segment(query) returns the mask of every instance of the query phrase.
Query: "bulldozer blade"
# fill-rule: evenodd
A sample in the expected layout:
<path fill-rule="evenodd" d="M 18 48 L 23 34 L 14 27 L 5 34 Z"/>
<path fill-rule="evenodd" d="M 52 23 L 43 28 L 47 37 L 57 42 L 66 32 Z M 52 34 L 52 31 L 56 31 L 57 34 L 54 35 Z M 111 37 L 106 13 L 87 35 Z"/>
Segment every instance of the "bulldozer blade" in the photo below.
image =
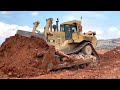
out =
<path fill-rule="evenodd" d="M 35 33 L 27 31 L 19 30 L 17 30 L 16 34 L 21 35 L 19 36 L 31 37 L 32 36 L 42 38 L 45 40 L 45 35 L 41 33 Z"/>

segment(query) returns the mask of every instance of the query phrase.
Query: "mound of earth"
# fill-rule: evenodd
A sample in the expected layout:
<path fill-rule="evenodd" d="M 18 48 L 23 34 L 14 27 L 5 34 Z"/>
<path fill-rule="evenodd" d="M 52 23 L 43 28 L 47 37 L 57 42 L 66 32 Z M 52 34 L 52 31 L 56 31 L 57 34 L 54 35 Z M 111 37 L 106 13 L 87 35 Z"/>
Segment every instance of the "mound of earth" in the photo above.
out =
<path fill-rule="evenodd" d="M 120 46 L 117 47 L 105 53 L 104 56 L 105 59 L 111 59 L 117 58 L 120 59 Z M 111 58 L 111 57 L 112 57 L 113 58 Z"/>
<path fill-rule="evenodd" d="M 0 72 L 2 72 L 2 74 L 0 74 L 0 76 L 1 78 L 3 74 L 7 76 L 8 77 L 24 77 L 35 76 L 39 74 L 40 74 L 41 69 L 40 68 L 40 64 L 43 59 L 44 55 L 50 50 L 50 51 L 53 49 L 49 49 L 52 47 L 48 46 L 48 45 L 42 38 L 32 37 L 29 38 L 27 37 L 20 36 L 16 34 L 15 36 L 12 36 L 8 38 L 6 38 L 5 42 L 3 42 L 0 48 Z M 49 56 L 48 59 L 50 59 Z"/>

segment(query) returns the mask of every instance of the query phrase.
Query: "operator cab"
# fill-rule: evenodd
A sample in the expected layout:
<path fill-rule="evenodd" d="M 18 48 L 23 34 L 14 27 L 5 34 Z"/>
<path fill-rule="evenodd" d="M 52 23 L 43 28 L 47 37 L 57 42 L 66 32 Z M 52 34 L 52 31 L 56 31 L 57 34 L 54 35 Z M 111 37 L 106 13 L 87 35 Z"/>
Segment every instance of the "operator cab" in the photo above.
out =
<path fill-rule="evenodd" d="M 60 31 L 65 32 L 65 40 L 69 40 L 72 39 L 72 33 L 76 33 L 77 31 L 77 26 L 68 24 L 62 24 L 64 25 L 60 25 Z"/>
<path fill-rule="evenodd" d="M 75 20 L 71 20 L 73 21 L 64 22 L 61 24 L 60 25 L 60 32 L 64 32 L 65 34 L 65 40 L 71 40 L 72 38 L 72 34 L 75 33 L 83 31 L 82 30 L 81 21 Z M 58 31 L 58 22 L 59 22 L 57 18 L 56 25 L 53 25 L 53 27 L 54 31 Z"/>

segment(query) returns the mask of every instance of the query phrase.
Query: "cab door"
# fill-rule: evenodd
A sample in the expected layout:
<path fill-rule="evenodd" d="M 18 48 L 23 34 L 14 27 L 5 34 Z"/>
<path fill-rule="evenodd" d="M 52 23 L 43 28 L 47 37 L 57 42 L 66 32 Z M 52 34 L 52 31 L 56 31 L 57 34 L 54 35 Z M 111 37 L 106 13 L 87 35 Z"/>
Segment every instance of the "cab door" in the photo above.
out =
<path fill-rule="evenodd" d="M 64 29 L 65 33 L 65 40 L 69 40 L 72 39 L 72 30 L 70 25 L 65 25 L 65 31 Z"/>

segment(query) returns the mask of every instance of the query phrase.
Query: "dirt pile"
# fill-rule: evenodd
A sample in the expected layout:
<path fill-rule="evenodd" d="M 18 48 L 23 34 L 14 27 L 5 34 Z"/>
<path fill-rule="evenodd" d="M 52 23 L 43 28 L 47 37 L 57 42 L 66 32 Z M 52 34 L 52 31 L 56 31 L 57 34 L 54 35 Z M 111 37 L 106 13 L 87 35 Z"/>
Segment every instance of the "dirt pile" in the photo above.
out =
<path fill-rule="evenodd" d="M 50 47 L 43 39 L 34 37 L 29 38 L 20 36 L 16 34 L 15 36 L 12 36 L 8 38 L 6 38 L 5 42 L 1 45 L 0 50 L 0 68 L 1 72 L 9 77 L 22 77 L 35 76 L 39 74 L 41 69 L 40 68 L 41 61 L 43 60 L 45 54 L 49 51 Z"/>
<path fill-rule="evenodd" d="M 120 46 L 119 46 L 115 48 L 110 51 L 106 52 L 104 55 L 104 56 L 106 59 L 110 59 L 113 58 L 111 59 L 118 58 L 120 59 Z"/>

